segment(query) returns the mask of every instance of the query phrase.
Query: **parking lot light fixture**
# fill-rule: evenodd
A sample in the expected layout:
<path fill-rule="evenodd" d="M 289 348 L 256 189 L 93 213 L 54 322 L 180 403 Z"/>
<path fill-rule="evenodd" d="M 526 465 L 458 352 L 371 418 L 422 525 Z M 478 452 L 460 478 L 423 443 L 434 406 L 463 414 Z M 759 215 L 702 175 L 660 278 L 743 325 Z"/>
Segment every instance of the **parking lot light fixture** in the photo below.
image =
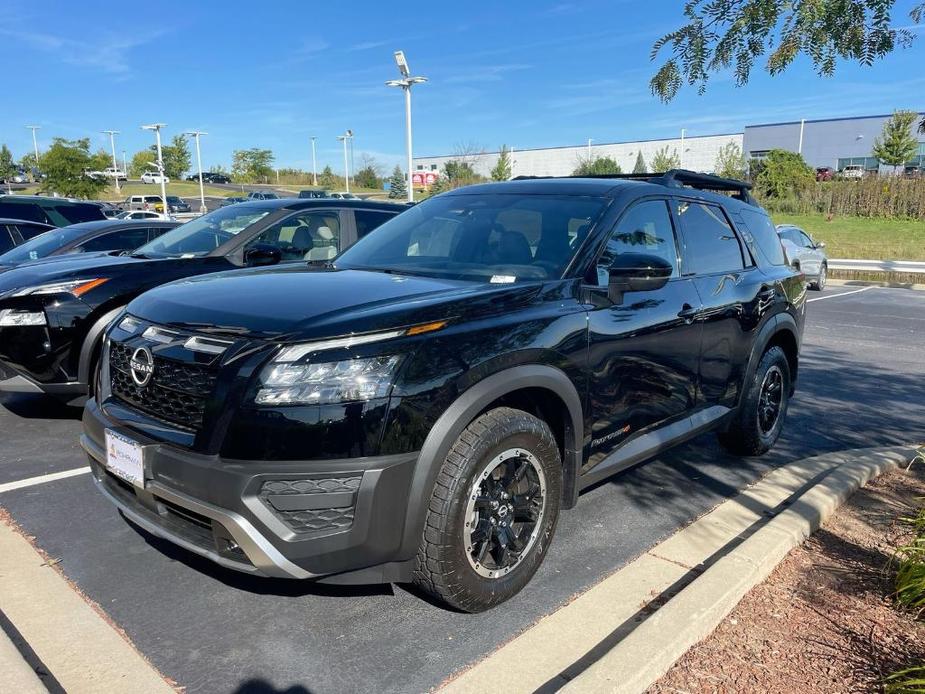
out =
<path fill-rule="evenodd" d="M 345 192 L 350 192 L 350 174 L 348 154 L 348 143 L 353 137 L 353 131 L 349 129 L 346 130 L 344 135 L 337 136 L 337 139 L 343 143 L 344 162 L 345 170 Z"/>
<path fill-rule="evenodd" d="M 204 192 L 203 175 L 201 159 L 200 142 L 200 136 L 209 134 L 203 131 L 189 131 L 183 134 L 194 137 L 195 141 L 199 184 L 200 192 L 200 213 L 205 214 L 207 210 L 204 199 Z"/>
<path fill-rule="evenodd" d="M 165 176 L 164 166 L 163 162 L 160 132 L 167 125 L 163 123 L 157 123 L 153 124 L 140 126 L 145 130 L 154 131 L 156 136 L 157 166 L 160 180 L 163 206 L 165 215 L 167 215 L 167 202 Z"/>
<path fill-rule="evenodd" d="M 36 171 L 32 172 L 34 176 L 37 172 L 39 165 L 39 155 L 37 143 L 36 132 L 42 126 L 32 125 L 25 126 L 32 131 L 32 136 L 34 148 L 35 162 L 35 167 Z"/>
<path fill-rule="evenodd" d="M 110 138 L 112 158 L 112 163 L 114 172 L 115 186 L 117 195 L 121 194 L 118 170 L 118 165 L 116 157 L 116 152 L 114 142 L 114 137 L 116 134 L 120 134 L 120 131 L 109 130 L 100 131 L 104 134 L 108 134 Z"/>
<path fill-rule="evenodd" d="M 316 136 L 313 136 L 309 139 L 311 140 L 312 156 L 312 174 L 313 186 L 317 187 L 318 183 L 317 178 L 316 151 Z"/>
<path fill-rule="evenodd" d="M 412 163 L 413 159 L 412 125 L 411 116 L 411 86 L 428 81 L 426 77 L 418 76 L 412 76 L 405 56 L 403 51 L 399 50 L 394 53 L 396 63 L 401 75 L 401 79 L 387 81 L 386 86 L 400 88 L 404 91 L 405 101 L 407 165 L 407 202 L 414 202 Z"/>

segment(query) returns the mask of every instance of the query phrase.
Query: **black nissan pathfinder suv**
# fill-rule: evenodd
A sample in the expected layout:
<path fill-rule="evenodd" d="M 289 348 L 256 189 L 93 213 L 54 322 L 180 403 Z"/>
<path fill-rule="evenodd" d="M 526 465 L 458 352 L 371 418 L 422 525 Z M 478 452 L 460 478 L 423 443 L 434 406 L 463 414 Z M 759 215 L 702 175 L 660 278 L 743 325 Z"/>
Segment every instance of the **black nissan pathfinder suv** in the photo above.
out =
<path fill-rule="evenodd" d="M 508 599 L 528 583 L 549 549 L 560 510 L 575 507 L 581 489 L 710 428 L 730 450 L 749 456 L 765 453 L 779 437 L 796 380 L 806 292 L 804 278 L 788 266 L 773 225 L 743 183 L 680 171 L 650 177 L 542 178 L 473 186 L 434 197 L 387 222 L 330 262 L 248 270 L 178 281 L 146 293 L 129 304 L 107 331 L 97 397 L 86 404 L 82 441 L 99 488 L 135 525 L 228 567 L 260 575 L 346 582 L 413 581 L 440 600 L 462 610 L 480 611 Z"/>

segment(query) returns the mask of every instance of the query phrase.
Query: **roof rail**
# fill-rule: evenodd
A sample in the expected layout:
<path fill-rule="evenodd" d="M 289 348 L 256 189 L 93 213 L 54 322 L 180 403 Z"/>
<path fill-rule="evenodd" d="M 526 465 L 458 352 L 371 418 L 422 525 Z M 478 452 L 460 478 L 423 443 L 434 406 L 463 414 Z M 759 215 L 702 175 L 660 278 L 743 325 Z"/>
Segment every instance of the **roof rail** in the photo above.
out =
<path fill-rule="evenodd" d="M 521 180 L 541 178 L 585 178 L 638 180 L 673 187 L 688 187 L 700 190 L 728 192 L 732 192 L 735 198 L 752 205 L 758 205 L 750 192 L 753 184 L 744 181 L 681 169 L 673 169 L 662 173 L 635 173 L 575 175 L 558 177 L 554 176 L 543 177 L 537 176 L 519 176 L 512 180 Z"/>

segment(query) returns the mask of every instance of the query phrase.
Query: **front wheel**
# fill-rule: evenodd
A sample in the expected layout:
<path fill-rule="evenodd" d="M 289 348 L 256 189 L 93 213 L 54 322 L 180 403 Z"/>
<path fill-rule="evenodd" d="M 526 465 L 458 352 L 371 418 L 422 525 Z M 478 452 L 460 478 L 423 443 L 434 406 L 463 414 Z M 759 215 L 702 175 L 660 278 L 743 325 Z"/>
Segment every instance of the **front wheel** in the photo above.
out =
<path fill-rule="evenodd" d="M 764 353 L 752 378 L 748 383 L 738 410 L 726 430 L 719 433 L 719 440 L 731 452 L 741 455 L 763 455 L 775 444 L 781 433 L 789 402 L 791 375 L 789 363 L 783 349 L 774 345 Z"/>
<path fill-rule="evenodd" d="M 556 527 L 561 497 L 561 462 L 555 439 L 546 423 L 523 411 L 502 407 L 481 415 L 460 434 L 439 471 L 427 512 L 424 533 L 418 553 L 414 581 L 419 587 L 450 607 L 469 612 L 479 612 L 495 606 L 517 594 L 530 580 L 543 561 Z"/>

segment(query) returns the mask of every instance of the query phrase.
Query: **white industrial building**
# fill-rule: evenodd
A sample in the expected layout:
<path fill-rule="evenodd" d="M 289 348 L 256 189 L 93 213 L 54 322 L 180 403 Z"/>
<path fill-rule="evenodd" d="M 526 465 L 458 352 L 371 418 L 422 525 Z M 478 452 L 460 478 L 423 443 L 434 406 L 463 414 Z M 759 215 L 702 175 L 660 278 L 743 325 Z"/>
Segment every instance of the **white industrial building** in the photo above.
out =
<path fill-rule="evenodd" d="M 640 150 L 650 171 L 655 152 L 667 148 L 669 154 L 677 153 L 683 168 L 703 172 L 714 171 L 719 150 L 730 142 L 735 143 L 741 150 L 743 145 L 743 133 L 728 134 L 610 143 L 591 143 L 590 154 L 592 158 L 609 157 L 617 161 L 624 172 L 632 172 Z M 571 174 L 577 166 L 589 157 L 589 146 L 581 145 L 519 150 L 514 148 L 512 153 L 513 175 L 558 176 Z M 499 151 L 474 154 L 470 153 L 427 157 L 415 157 L 414 162 L 414 173 L 425 175 L 432 172 L 441 172 L 448 161 L 465 161 L 471 163 L 476 173 L 487 177 L 498 162 Z"/>

